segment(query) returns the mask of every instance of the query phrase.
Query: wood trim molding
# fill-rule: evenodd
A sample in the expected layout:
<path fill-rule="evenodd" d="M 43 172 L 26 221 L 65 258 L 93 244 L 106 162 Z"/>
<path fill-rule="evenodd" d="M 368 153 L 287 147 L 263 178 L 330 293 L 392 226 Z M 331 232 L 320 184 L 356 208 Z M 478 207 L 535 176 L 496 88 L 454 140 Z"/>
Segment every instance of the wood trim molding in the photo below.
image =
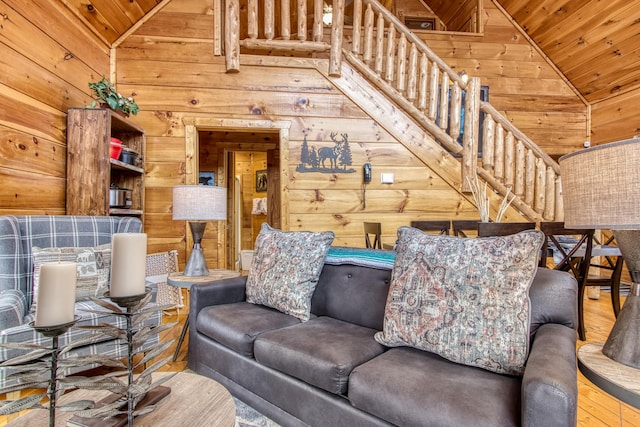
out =
<path fill-rule="evenodd" d="M 198 130 L 256 131 L 273 130 L 279 130 L 280 178 L 280 225 L 282 230 L 289 230 L 290 225 L 288 208 L 289 204 L 289 193 L 288 189 L 289 175 L 289 132 L 292 122 L 288 120 L 257 119 L 253 117 L 230 117 L 220 116 L 216 117 L 184 117 L 183 122 L 185 129 L 186 157 L 185 162 L 185 184 L 194 184 L 198 182 Z M 224 239 L 224 230 L 220 229 L 218 239 Z"/>

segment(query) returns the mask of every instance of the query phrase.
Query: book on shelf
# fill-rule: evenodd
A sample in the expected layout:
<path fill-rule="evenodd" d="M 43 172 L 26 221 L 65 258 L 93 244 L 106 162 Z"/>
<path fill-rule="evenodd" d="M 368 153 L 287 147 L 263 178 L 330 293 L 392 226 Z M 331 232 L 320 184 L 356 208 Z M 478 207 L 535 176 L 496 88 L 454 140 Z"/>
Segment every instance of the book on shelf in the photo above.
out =
<path fill-rule="evenodd" d="M 126 413 L 112 417 L 104 418 L 86 418 L 75 415 L 67 421 L 66 426 L 69 427 L 122 427 L 128 425 L 128 418 Z M 161 400 L 169 394 L 171 389 L 164 386 L 158 386 L 151 390 L 146 395 L 138 404 L 137 409 L 141 409 L 149 405 L 153 405 Z M 123 397 L 114 393 L 95 403 L 98 408 L 112 403 Z"/>

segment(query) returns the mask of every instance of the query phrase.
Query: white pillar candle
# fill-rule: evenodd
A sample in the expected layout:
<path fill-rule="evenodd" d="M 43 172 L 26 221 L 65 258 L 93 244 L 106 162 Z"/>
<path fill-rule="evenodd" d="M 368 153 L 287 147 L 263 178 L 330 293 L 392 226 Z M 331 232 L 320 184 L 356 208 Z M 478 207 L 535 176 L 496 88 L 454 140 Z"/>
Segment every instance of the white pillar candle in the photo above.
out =
<path fill-rule="evenodd" d="M 113 235 L 112 240 L 111 266 L 110 287 L 109 295 L 112 297 L 123 297 L 143 294 L 145 290 L 147 235 L 143 233 L 118 233 Z"/>
<path fill-rule="evenodd" d="M 74 321 L 75 294 L 76 288 L 77 264 L 74 262 L 50 262 L 41 264 L 36 307 L 35 327 L 46 327 L 64 324 Z"/>

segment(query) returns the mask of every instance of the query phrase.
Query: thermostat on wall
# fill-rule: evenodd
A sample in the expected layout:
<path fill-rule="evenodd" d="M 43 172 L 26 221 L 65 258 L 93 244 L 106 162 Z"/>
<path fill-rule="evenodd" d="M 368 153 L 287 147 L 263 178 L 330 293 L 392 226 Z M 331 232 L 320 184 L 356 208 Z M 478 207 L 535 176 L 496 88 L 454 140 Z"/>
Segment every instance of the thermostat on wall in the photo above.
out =
<path fill-rule="evenodd" d="M 394 182 L 394 174 L 392 173 L 382 173 L 381 176 L 381 183 L 386 184 L 390 184 Z"/>

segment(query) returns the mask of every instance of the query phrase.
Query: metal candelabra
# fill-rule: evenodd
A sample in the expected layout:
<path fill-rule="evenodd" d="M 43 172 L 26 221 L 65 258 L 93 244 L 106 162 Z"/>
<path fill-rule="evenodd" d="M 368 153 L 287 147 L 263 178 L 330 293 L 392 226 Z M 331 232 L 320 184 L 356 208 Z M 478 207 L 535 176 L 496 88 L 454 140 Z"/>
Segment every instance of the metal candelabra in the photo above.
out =
<path fill-rule="evenodd" d="M 73 321 L 64 324 L 49 326 L 36 326 L 34 321 L 29 324 L 29 325 L 46 337 L 52 338 L 52 346 L 50 368 L 50 377 L 48 386 L 49 406 L 49 427 L 54 427 L 55 425 L 56 399 L 58 391 L 58 357 L 60 352 L 58 338 L 63 334 L 80 319 L 80 316 L 75 316 Z"/>

